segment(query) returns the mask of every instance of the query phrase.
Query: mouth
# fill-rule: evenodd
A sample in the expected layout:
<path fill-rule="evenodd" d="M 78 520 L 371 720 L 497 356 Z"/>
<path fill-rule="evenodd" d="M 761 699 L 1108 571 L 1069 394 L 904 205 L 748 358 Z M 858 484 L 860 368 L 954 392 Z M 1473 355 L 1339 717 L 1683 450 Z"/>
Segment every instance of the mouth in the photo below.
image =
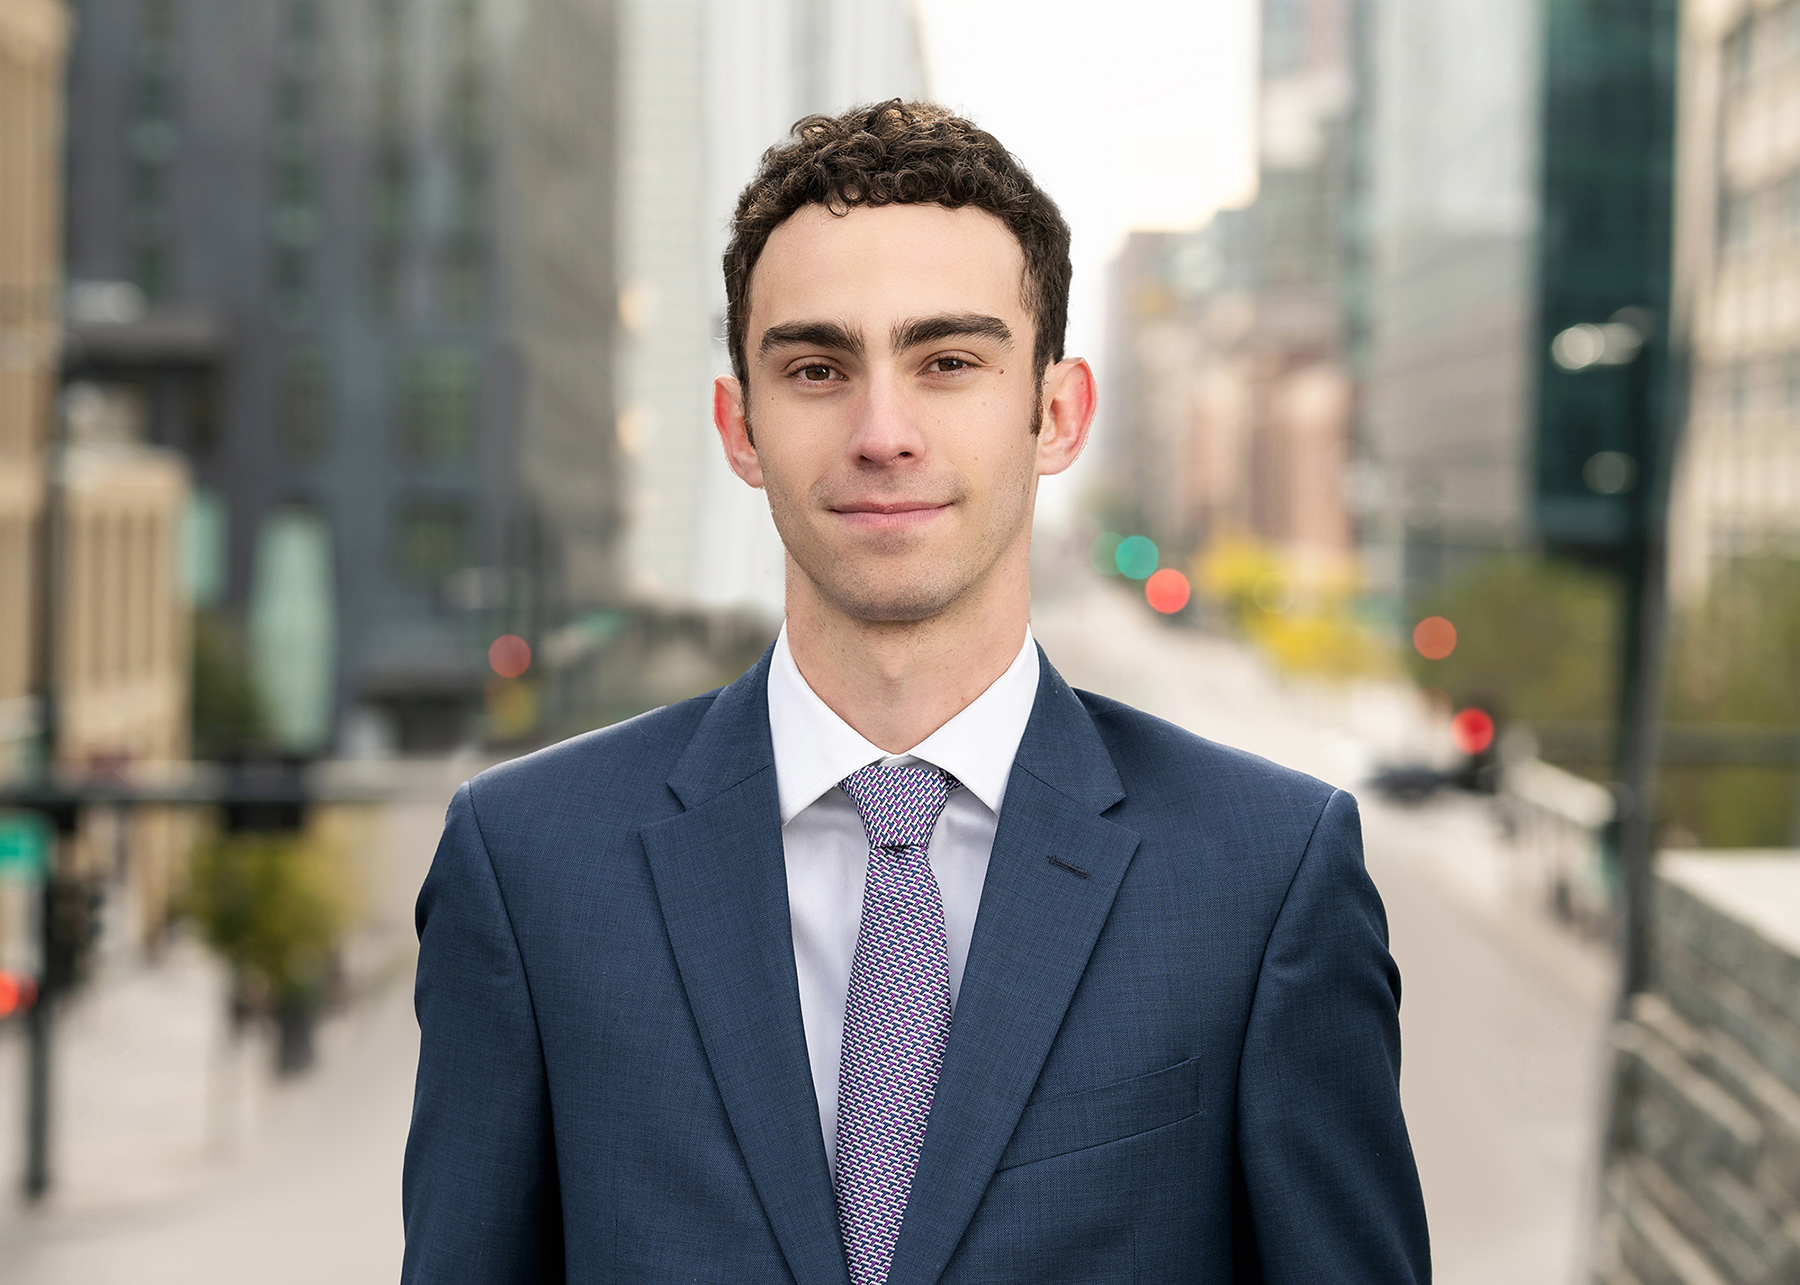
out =
<path fill-rule="evenodd" d="M 871 530 L 897 530 L 923 525 L 950 508 L 951 504 L 925 500 L 875 501 L 846 502 L 829 506 L 828 511 L 855 527 Z"/>

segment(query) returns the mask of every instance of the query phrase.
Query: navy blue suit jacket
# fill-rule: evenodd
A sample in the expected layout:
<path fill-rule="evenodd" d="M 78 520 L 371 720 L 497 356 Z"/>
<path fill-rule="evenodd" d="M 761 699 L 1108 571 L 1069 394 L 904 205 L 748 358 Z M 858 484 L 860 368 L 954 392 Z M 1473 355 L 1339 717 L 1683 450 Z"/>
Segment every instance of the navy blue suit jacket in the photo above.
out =
<path fill-rule="evenodd" d="M 1430 1279 L 1425 1217 L 1399 1100 L 1398 975 L 1387 949 L 1384 911 L 1363 867 L 1355 801 L 1324 784 L 1067 686 L 1048 662 L 1008 785 L 949 1043 L 890 1278 L 891 1282 L 1260 1282 L 1398 1285 Z M 847 1283 L 799 1006 L 766 698 L 767 658 L 730 687 L 491 769 L 459 789 L 418 904 L 420 1065 L 404 1174 L 407 1282 L 709 1282 Z"/>

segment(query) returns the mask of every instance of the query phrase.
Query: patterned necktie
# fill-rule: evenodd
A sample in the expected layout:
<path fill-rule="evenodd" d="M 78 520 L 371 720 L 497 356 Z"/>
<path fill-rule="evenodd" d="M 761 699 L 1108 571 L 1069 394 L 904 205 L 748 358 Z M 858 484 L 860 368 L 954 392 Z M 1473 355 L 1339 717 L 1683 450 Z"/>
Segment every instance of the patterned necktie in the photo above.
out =
<path fill-rule="evenodd" d="M 901 1226 L 949 1034 L 951 1015 L 946 933 L 940 892 L 927 858 L 929 839 L 956 780 L 932 767 L 870 765 L 839 783 L 861 814 L 870 843 L 868 870 L 845 1010 L 837 1120 L 837 1198 L 839 1218 L 852 1285 L 881 1285 L 886 1279 Z"/>

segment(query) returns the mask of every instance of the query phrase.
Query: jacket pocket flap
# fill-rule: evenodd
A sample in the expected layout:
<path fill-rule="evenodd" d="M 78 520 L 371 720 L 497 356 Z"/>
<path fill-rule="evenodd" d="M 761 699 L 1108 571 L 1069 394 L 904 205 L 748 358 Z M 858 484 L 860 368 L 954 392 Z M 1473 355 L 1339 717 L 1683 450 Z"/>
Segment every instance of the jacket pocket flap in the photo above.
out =
<path fill-rule="evenodd" d="M 1093 1089 L 1074 1092 L 1027 1105 L 996 1169 L 1005 1169 L 1115 1141 L 1182 1120 L 1199 1111 L 1198 1058 L 1174 1066 Z"/>

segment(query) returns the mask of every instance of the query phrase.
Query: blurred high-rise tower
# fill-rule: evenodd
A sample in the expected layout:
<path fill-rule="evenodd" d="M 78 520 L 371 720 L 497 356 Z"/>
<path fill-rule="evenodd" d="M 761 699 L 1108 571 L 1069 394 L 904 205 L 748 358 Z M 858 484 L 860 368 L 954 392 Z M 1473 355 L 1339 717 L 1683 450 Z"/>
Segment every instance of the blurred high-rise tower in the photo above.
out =
<path fill-rule="evenodd" d="M 924 80 L 912 7 L 906 0 L 621 0 L 622 134 L 619 246 L 618 437 L 627 455 L 631 480 L 626 564 L 633 591 L 657 602 L 749 606 L 778 617 L 782 606 L 782 553 L 763 498 L 729 474 L 710 422 L 711 379 L 730 370 L 723 338 L 724 293 L 721 264 L 731 209 L 763 150 L 779 141 L 803 114 L 839 111 L 855 103 L 922 96 Z"/>
<path fill-rule="evenodd" d="M 452 739 L 481 699 L 486 641 L 503 629 L 538 637 L 577 613 L 616 599 L 622 502 L 614 434 L 611 350 L 617 319 L 613 250 L 617 136 L 616 13 L 606 0 L 80 0 L 70 76 L 68 276 L 78 283 L 127 283 L 137 293 L 76 288 L 72 299 L 128 300 L 124 308 L 74 309 L 70 325 L 109 379 L 139 382 L 151 402 L 150 435 L 187 453 L 199 482 L 197 583 L 202 597 L 243 616 L 273 733 L 292 750 L 324 749 L 348 715 L 373 725 L 377 711 L 412 745 Z M 166 379 L 167 363 L 132 366 L 132 354 L 179 348 L 182 336 L 207 338 L 215 378 Z"/>
<path fill-rule="evenodd" d="M 1800 95 L 1800 11 L 1791 3 L 1772 7 L 1733 0 L 1708 0 L 1686 6 L 1683 56 L 1689 89 L 1684 97 L 1678 242 L 1683 300 L 1692 324 L 1693 371 L 1691 405 L 1671 527 L 1672 578 L 1678 595 L 1699 597 L 1720 565 L 1731 558 L 1757 555 L 1800 556 L 1800 281 L 1800 147 L 1788 129 L 1774 127 Z"/>
<path fill-rule="evenodd" d="M 1410 585 L 1430 584 L 1476 558 L 1530 539 L 1531 353 L 1535 337 L 1533 258 L 1540 211 L 1537 138 L 1541 55 L 1539 4 L 1531 0 L 1384 0 L 1366 5 L 1363 34 L 1368 95 L 1361 146 L 1367 315 L 1362 369 L 1361 466 L 1366 487 L 1363 537 L 1377 589 L 1400 599 Z"/>
<path fill-rule="evenodd" d="M 1358 122 L 1359 243 L 1363 260 L 1360 439 L 1364 546 L 1377 590 L 1397 602 L 1414 599 L 1501 550 L 1548 549 L 1614 568 L 1635 563 L 1646 523 L 1653 525 L 1666 374 L 1674 84 L 1673 0 L 1386 0 L 1364 3 L 1359 57 L 1367 89 Z M 1568 364 L 1552 359 L 1553 339 L 1570 326 L 1604 326 L 1628 314 L 1647 336 L 1640 359 Z"/>
<path fill-rule="evenodd" d="M 1338 572 L 1353 547 L 1344 479 L 1353 408 L 1345 302 L 1351 276 L 1351 122 L 1356 104 L 1351 0 L 1265 0 L 1261 12 L 1257 197 L 1246 209 L 1221 212 L 1198 233 L 1135 233 L 1111 271 L 1109 327 L 1108 451 L 1117 492 L 1115 520 L 1148 532 L 1178 555 L 1218 537 L 1254 537 L 1285 552 L 1303 579 Z"/>
<path fill-rule="evenodd" d="M 57 404 L 58 362 L 69 353 L 63 336 L 61 287 L 63 93 L 69 11 L 59 0 L 25 0 L 0 8 L 0 238 L 0 775 L 27 766 L 44 748 L 43 732 L 53 732 L 55 754 L 68 764 L 174 759 L 187 754 L 188 634 L 176 555 L 188 479 L 179 457 L 139 442 L 140 402 L 90 391 Z M 40 701 L 47 683 L 56 697 L 48 709 Z"/>
<path fill-rule="evenodd" d="M 0 775 L 16 768 L 28 753 L 39 726 L 32 693 L 36 679 L 38 567 L 44 495 L 44 450 L 54 388 L 58 344 L 59 146 L 62 110 L 61 82 L 68 21 L 60 0 L 36 0 L 0 7 L 0 190 L 6 194 L 0 201 Z"/>

